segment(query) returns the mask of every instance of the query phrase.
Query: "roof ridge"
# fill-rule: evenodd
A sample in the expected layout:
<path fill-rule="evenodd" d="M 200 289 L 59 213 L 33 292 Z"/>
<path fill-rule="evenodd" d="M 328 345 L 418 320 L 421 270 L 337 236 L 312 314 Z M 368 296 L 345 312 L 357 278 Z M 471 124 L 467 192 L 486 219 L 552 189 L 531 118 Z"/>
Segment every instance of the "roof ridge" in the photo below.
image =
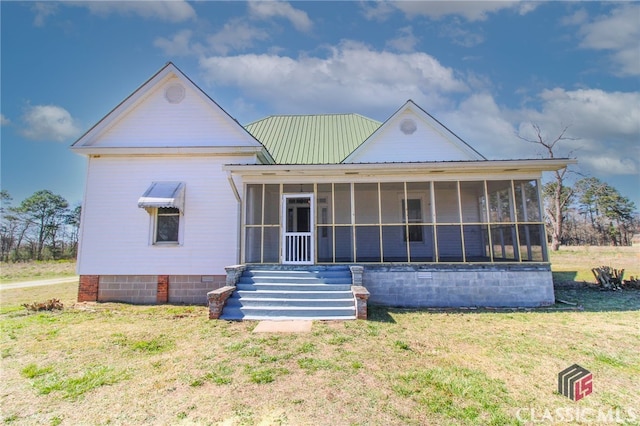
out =
<path fill-rule="evenodd" d="M 257 120 L 250 122 L 244 126 L 248 126 L 271 118 L 296 117 L 313 117 L 336 116 L 357 116 L 367 120 L 379 123 L 383 123 L 378 120 L 365 116 L 359 113 L 350 112 L 348 113 L 329 113 L 307 114 L 272 114 Z"/>

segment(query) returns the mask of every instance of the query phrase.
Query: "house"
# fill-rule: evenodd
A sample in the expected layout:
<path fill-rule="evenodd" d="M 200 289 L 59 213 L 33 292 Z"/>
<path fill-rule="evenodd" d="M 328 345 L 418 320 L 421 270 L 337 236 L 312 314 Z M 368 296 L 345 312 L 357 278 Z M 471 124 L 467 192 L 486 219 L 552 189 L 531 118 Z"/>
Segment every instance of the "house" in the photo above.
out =
<path fill-rule="evenodd" d="M 207 292 L 226 286 L 228 274 L 244 270 L 253 284 L 260 273 L 275 276 L 288 272 L 334 275 L 353 267 L 355 280 L 370 292 L 370 302 L 394 306 L 542 306 L 555 302 L 541 206 L 540 181 L 542 172 L 558 170 L 575 161 L 566 158 L 542 159 L 488 160 L 410 99 L 383 123 L 355 114 L 271 116 L 243 127 L 170 62 L 73 144 L 72 150 L 87 157 L 88 165 L 78 259 L 79 301 L 124 301 L 134 303 L 207 303 Z"/>

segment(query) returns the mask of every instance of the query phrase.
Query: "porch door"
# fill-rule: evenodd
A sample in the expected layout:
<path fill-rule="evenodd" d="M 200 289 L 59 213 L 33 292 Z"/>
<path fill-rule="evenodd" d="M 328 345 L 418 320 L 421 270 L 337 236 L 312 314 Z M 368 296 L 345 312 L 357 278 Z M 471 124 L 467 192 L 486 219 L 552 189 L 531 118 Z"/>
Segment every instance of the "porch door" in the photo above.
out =
<path fill-rule="evenodd" d="M 314 264 L 314 247 L 315 247 L 313 214 L 314 210 L 314 198 L 313 194 L 284 194 L 282 202 L 283 233 L 282 238 L 282 264 Z"/>

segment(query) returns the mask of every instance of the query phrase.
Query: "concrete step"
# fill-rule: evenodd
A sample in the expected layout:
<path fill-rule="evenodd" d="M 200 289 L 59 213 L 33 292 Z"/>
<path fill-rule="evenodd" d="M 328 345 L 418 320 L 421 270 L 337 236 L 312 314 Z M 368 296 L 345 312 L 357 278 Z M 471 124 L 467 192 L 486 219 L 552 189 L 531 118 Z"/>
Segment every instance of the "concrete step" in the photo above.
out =
<path fill-rule="evenodd" d="M 299 276 L 281 274 L 283 275 L 271 275 L 241 276 L 238 282 L 242 284 L 261 283 L 295 282 L 304 283 L 345 284 L 351 284 L 351 278 L 339 277 L 321 277 L 305 275 Z"/>
<path fill-rule="evenodd" d="M 351 280 L 351 275 L 350 271 L 308 271 L 274 270 L 247 270 L 249 271 L 244 271 L 243 276 L 251 277 L 272 276 L 306 277 L 327 278 L 343 278 Z"/>
<path fill-rule="evenodd" d="M 351 284 L 334 284 L 312 283 L 306 283 L 292 282 L 288 283 L 276 282 L 272 283 L 239 283 L 236 287 L 238 291 L 257 291 L 261 290 L 282 291 L 308 291 L 312 292 L 333 291 L 351 291 Z"/>
<path fill-rule="evenodd" d="M 227 299 L 226 306 L 231 307 L 251 307 L 255 308 L 260 307 L 282 307 L 315 308 L 321 307 L 354 308 L 354 301 L 353 297 L 340 299 L 327 299 L 291 298 L 275 297 L 277 298 L 249 297 L 245 296 L 243 297 L 231 297 Z"/>
<path fill-rule="evenodd" d="M 322 316 L 316 317 L 306 316 L 302 317 L 290 316 L 264 316 L 239 313 L 241 314 L 223 314 L 220 319 L 229 321 L 250 320 L 261 321 L 265 320 L 272 321 L 289 321 L 293 320 L 310 321 L 314 320 L 317 321 L 329 321 L 334 320 L 336 321 L 353 320 L 357 319 L 355 315 L 341 316 Z"/>
<path fill-rule="evenodd" d="M 320 299 L 342 299 L 353 298 L 353 294 L 351 290 L 337 291 L 333 290 L 329 291 L 311 291 L 307 290 L 297 291 L 285 290 L 287 291 L 273 289 L 271 290 L 236 290 L 231 297 L 273 298 L 297 298 Z"/>
<path fill-rule="evenodd" d="M 311 308 L 289 307 L 239 307 L 229 306 L 224 309 L 221 319 L 233 320 L 244 319 L 323 319 L 355 319 L 355 307 L 342 308 L 336 307 L 317 307 Z"/>

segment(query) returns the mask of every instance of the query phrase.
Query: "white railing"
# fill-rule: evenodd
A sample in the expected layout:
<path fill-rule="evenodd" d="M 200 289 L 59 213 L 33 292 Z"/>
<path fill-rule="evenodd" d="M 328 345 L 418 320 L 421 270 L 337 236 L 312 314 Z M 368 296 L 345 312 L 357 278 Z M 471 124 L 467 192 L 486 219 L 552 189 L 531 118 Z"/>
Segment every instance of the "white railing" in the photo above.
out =
<path fill-rule="evenodd" d="M 313 263 L 312 236 L 311 232 L 286 232 L 284 238 L 285 238 L 284 245 L 284 263 L 291 264 L 309 264 Z"/>

